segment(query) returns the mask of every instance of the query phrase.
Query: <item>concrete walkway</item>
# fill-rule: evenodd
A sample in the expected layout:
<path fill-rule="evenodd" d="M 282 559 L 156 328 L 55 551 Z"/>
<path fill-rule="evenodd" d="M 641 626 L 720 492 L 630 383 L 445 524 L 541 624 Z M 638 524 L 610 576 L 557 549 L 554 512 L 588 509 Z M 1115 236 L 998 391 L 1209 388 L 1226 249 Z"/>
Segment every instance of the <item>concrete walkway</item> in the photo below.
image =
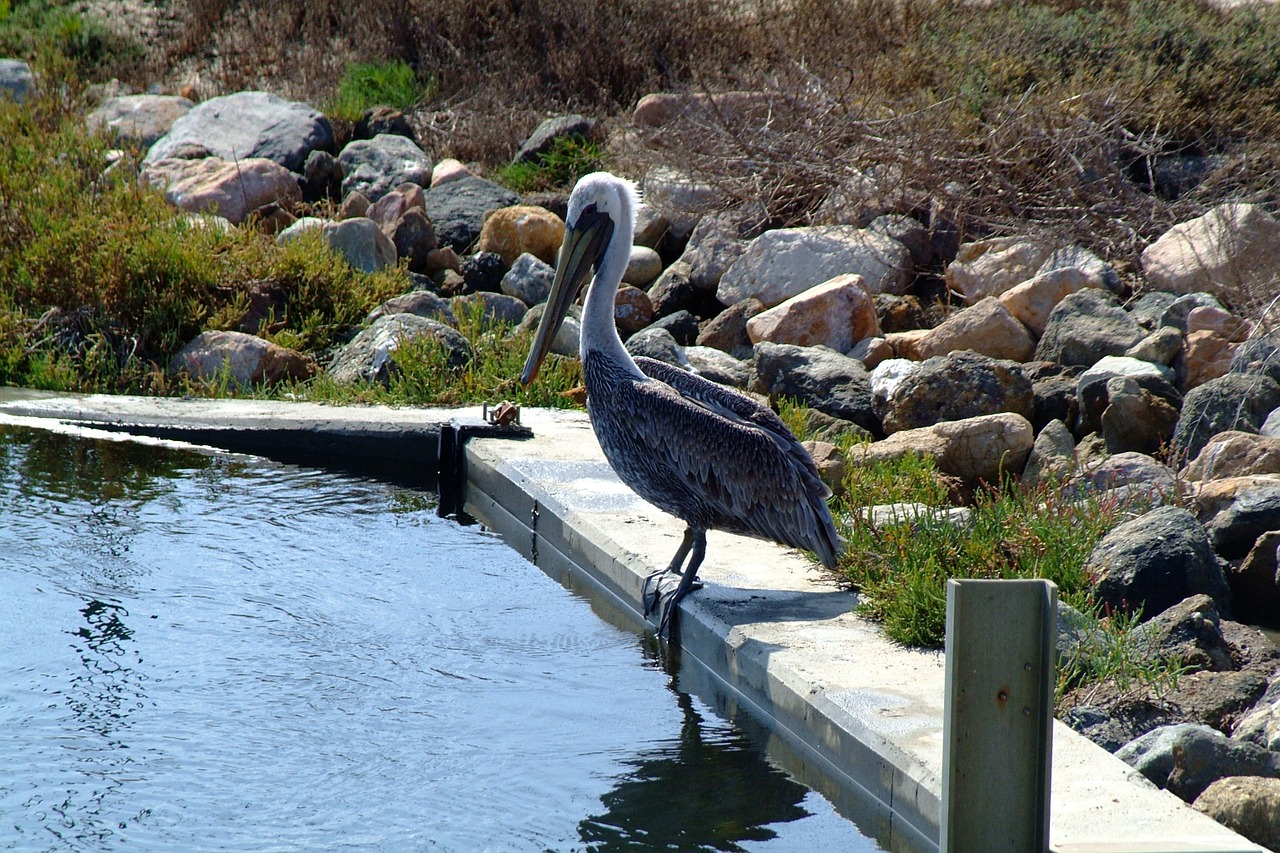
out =
<path fill-rule="evenodd" d="M 875 625 L 851 614 L 856 598 L 827 581 L 804 555 L 769 544 L 712 531 L 701 575 L 706 585 L 683 602 L 679 633 L 684 655 L 701 662 L 711 682 L 737 703 L 755 709 L 790 747 L 806 757 L 849 795 L 832 797 L 889 850 L 936 851 L 942 776 L 943 655 L 904 649 L 886 640 Z M 529 440 L 474 438 L 465 447 L 465 507 L 548 573 L 600 593 L 639 624 L 640 587 L 645 576 L 668 563 L 680 540 L 683 525 L 635 497 L 608 469 L 584 414 L 526 409 L 522 421 L 535 432 Z M 0 388 L 0 424 L 77 423 L 139 432 L 283 458 L 322 450 L 330 461 L 378 460 L 403 470 L 434 464 L 439 425 L 460 416 L 477 423 L 479 411 L 397 409 L 231 401 L 194 401 L 36 394 Z M 1258 851 L 1262 850 L 1151 785 L 1126 765 L 1061 724 L 1055 724 L 1050 838 L 1058 853 Z"/>

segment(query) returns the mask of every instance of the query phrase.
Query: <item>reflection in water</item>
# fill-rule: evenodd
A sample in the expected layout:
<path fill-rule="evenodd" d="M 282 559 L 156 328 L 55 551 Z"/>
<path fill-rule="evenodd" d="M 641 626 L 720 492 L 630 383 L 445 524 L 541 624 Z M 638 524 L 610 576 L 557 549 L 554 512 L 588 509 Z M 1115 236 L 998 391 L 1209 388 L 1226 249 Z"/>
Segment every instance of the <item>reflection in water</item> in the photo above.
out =
<path fill-rule="evenodd" d="M 778 833 L 766 825 L 798 820 L 810 814 L 801 804 L 808 791 L 781 771 L 767 764 L 740 733 L 728 730 L 708 731 L 690 696 L 673 689 L 683 718 L 677 741 L 657 742 L 626 763 L 630 768 L 612 790 L 601 798 L 606 813 L 589 817 L 579 824 L 580 837 L 596 851 L 677 850 L 741 851 L 738 841 L 771 841 Z"/>
<path fill-rule="evenodd" d="M 356 479 L 223 457 L 0 428 L 0 803 L 0 848 L 23 850 L 211 849 L 682 850 L 875 849 L 821 799 L 769 764 L 749 738 L 674 686 L 649 643 L 591 616 L 590 608 L 490 536 L 440 521 L 423 495 Z"/>

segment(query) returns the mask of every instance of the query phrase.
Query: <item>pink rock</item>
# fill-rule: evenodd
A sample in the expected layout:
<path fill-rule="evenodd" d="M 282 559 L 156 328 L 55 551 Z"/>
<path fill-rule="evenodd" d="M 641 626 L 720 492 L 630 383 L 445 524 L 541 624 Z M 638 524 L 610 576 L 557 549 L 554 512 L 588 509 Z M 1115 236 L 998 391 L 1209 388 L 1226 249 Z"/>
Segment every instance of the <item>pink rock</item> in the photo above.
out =
<path fill-rule="evenodd" d="M 970 350 L 993 358 L 1010 359 L 1022 362 L 1030 360 L 1035 353 L 1035 345 L 1026 327 L 1013 316 L 998 298 L 986 297 L 977 303 L 954 314 L 943 323 L 921 336 L 916 345 L 921 358 L 927 358 L 960 350 Z"/>
<path fill-rule="evenodd" d="M 955 259 L 945 270 L 945 279 L 949 289 L 963 297 L 966 303 L 972 304 L 988 296 L 998 295 L 1031 278 L 1052 252 L 1051 246 L 1027 237 L 1003 237 L 962 244 Z"/>
<path fill-rule="evenodd" d="M 214 156 L 196 160 L 169 159 L 157 161 L 143 171 L 141 178 L 147 185 L 163 191 L 168 202 L 181 209 L 195 213 L 214 213 L 237 225 L 243 222 L 252 211 L 265 205 L 275 203 L 286 209 L 303 200 L 296 178 L 288 169 L 266 158 L 250 158 L 232 162 Z"/>
<path fill-rule="evenodd" d="M 1210 329 L 1188 333 L 1185 339 L 1182 356 L 1186 371 L 1186 382 L 1184 390 L 1190 390 L 1210 380 L 1226 374 L 1232 357 L 1238 346 Z"/>
<path fill-rule="evenodd" d="M 294 350 L 283 347 L 246 333 L 231 331 L 208 331 L 197 336 L 172 359 L 170 369 L 175 372 L 182 371 L 195 380 L 214 381 L 225 375 L 233 385 L 246 386 L 275 383 L 283 379 L 306 379 L 315 372 L 316 366 L 312 359 Z"/>
<path fill-rule="evenodd" d="M 364 215 L 375 222 L 388 236 L 392 236 L 397 222 L 409 209 L 416 208 L 426 211 L 425 196 L 422 188 L 416 184 L 407 181 L 389 192 L 368 208 Z"/>
<path fill-rule="evenodd" d="M 1140 258 L 1144 273 L 1155 289 L 1183 293 L 1205 291 L 1216 294 L 1238 292 L 1267 292 L 1280 272 L 1280 222 L 1258 204 L 1229 202 L 1217 206 L 1202 216 L 1176 225 L 1144 250 Z"/>
<path fill-rule="evenodd" d="M 1101 280 L 1082 269 L 1074 267 L 1067 267 L 1043 273 L 1016 285 L 999 296 L 1000 301 L 1010 313 L 1032 332 L 1037 339 L 1043 334 L 1048 317 L 1054 306 L 1068 295 L 1086 287 L 1102 287 Z"/>
<path fill-rule="evenodd" d="M 1191 310 L 1187 318 L 1187 333 L 1199 331 L 1211 331 L 1230 342 L 1238 343 L 1247 339 L 1254 328 L 1247 320 L 1237 317 L 1224 309 L 1211 306 L 1201 306 Z"/>
<path fill-rule="evenodd" d="M 859 340 L 847 354 L 851 357 L 861 360 L 868 369 L 872 370 L 882 362 L 896 356 L 893 346 L 884 337 L 874 336 Z"/>
<path fill-rule="evenodd" d="M 918 361 L 924 358 L 921 352 L 921 341 L 933 330 L 929 329 L 916 329 L 907 331 L 887 333 L 884 337 L 886 342 L 892 349 L 894 357 Z"/>
<path fill-rule="evenodd" d="M 447 158 L 442 160 L 433 167 L 431 178 L 431 186 L 435 187 L 465 177 L 474 175 L 462 162 L 452 158 Z"/>
<path fill-rule="evenodd" d="M 854 342 L 878 334 L 880 330 L 873 300 L 867 293 L 862 275 L 844 274 L 815 286 L 749 319 L 746 325 L 748 335 L 753 344 L 765 341 L 806 346 L 825 345 L 842 352 L 851 348 Z"/>
<path fill-rule="evenodd" d="M 1031 423 L 1022 415 L 1011 413 L 998 413 L 956 421 L 944 421 L 931 426 L 897 432 L 885 439 L 856 447 L 851 454 L 852 462 L 889 461 L 911 454 L 932 456 L 942 472 L 962 478 L 968 484 L 999 482 L 1001 474 L 1007 472 L 1020 473 L 1033 446 L 1034 434 Z"/>
<path fill-rule="evenodd" d="M 632 121 L 636 126 L 658 128 L 686 115 L 705 121 L 709 118 L 718 118 L 730 123 L 736 123 L 748 120 L 765 121 L 776 105 L 786 106 L 786 102 L 779 94 L 759 91 L 733 91 L 713 94 L 699 93 L 654 93 L 646 95 L 639 100 L 633 112 Z"/>

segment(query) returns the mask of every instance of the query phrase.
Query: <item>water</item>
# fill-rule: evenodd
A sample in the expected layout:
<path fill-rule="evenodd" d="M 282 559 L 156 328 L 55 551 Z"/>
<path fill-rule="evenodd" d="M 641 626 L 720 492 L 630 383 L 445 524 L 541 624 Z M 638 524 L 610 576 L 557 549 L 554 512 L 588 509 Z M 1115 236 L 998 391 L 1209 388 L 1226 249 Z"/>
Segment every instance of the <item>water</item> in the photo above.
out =
<path fill-rule="evenodd" d="M 0 847 L 15 850 L 700 850 L 749 851 L 876 850 L 828 802 L 765 760 L 758 738 L 719 718 L 663 671 L 646 639 L 596 618 L 587 602 L 562 588 L 490 535 L 436 518 L 424 495 L 370 481 L 235 457 L 0 428 Z"/>

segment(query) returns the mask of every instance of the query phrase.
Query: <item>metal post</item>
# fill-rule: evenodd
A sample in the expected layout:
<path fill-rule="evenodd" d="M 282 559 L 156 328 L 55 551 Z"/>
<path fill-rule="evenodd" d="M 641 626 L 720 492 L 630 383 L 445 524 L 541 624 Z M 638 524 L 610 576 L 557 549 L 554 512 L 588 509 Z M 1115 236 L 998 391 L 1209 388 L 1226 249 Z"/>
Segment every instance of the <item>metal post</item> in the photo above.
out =
<path fill-rule="evenodd" d="M 1048 851 L 1057 587 L 1044 580 L 950 580 L 947 589 L 944 739 L 940 853 L 1031 853 Z"/>

